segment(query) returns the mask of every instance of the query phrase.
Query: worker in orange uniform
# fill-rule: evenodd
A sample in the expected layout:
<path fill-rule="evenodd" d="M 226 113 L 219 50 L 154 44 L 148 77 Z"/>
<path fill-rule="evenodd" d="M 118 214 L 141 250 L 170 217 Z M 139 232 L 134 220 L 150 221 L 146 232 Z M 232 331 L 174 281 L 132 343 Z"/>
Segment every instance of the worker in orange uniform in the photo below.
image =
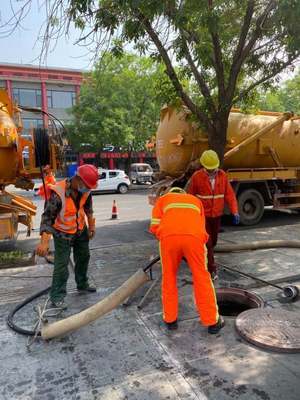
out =
<path fill-rule="evenodd" d="M 56 180 L 54 175 L 51 169 L 50 165 L 46 165 L 43 169 L 44 177 L 44 184 L 41 185 L 38 190 L 37 195 L 41 196 L 44 199 L 49 199 L 51 192 L 49 186 L 50 185 L 54 185 L 56 184 Z M 45 183 L 45 187 L 44 189 L 44 185 Z M 46 192 L 45 194 L 45 190 L 46 188 Z"/>
<path fill-rule="evenodd" d="M 54 268 L 50 293 L 51 306 L 56 308 L 63 309 L 67 308 L 64 302 L 68 277 L 68 265 L 72 246 L 73 250 L 75 265 L 75 279 L 78 292 L 95 292 L 97 289 L 89 284 L 87 273 L 90 256 L 89 247 L 89 240 L 93 238 L 95 234 L 95 219 L 93 215 L 91 189 L 96 188 L 98 179 L 98 169 L 92 165 L 87 164 L 79 167 L 76 175 L 70 179 L 66 179 L 61 181 L 55 185 L 50 185 L 51 194 L 44 211 L 42 215 L 40 232 L 41 236 L 41 241 L 36 250 L 37 255 L 44 256 L 48 253 L 50 236 L 53 235 L 55 251 L 54 262 Z"/>
<path fill-rule="evenodd" d="M 153 209 L 150 228 L 150 232 L 155 234 L 160 243 L 160 253 L 162 268 L 162 290 L 163 318 L 166 325 L 169 330 L 177 329 L 178 306 L 177 273 L 180 263 L 183 257 L 186 259 L 193 276 L 193 284 L 195 301 L 200 318 L 203 325 L 208 326 L 208 332 L 213 334 L 218 332 L 224 325 L 224 320 L 219 316 L 214 287 L 206 265 L 206 243 L 208 236 L 205 229 L 205 219 L 203 207 L 200 200 L 190 194 L 186 194 L 184 190 L 179 188 L 172 188 L 168 193 L 158 198 Z"/>
<path fill-rule="evenodd" d="M 204 207 L 206 230 L 209 236 L 209 239 L 207 243 L 208 261 L 208 269 L 214 281 L 217 277 L 217 270 L 214 258 L 213 248 L 216 246 L 221 223 L 221 217 L 223 213 L 225 202 L 233 215 L 233 224 L 239 224 L 240 219 L 238 211 L 238 206 L 235 194 L 225 172 L 219 168 L 220 163 L 219 158 L 216 152 L 212 150 L 208 150 L 203 152 L 200 158 L 200 163 L 204 167 L 193 174 L 189 185 L 188 192 L 189 193 L 196 196 L 201 200 Z"/>

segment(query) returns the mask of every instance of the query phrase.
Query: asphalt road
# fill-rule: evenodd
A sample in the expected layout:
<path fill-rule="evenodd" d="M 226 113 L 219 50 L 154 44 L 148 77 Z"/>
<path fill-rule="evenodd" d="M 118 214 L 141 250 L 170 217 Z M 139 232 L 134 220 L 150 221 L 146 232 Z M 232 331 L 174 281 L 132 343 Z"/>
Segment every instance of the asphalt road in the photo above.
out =
<path fill-rule="evenodd" d="M 96 220 L 96 235 L 91 243 L 91 247 L 105 246 L 115 244 L 128 243 L 154 239 L 148 230 L 151 213 L 151 207 L 148 203 L 148 190 L 139 187 L 135 190 L 131 190 L 126 194 L 123 195 L 114 193 L 93 194 L 93 203 L 94 213 Z M 37 205 L 37 214 L 34 219 L 33 231 L 29 239 L 26 235 L 26 228 L 19 224 L 19 233 L 17 242 L 15 245 L 17 249 L 28 251 L 33 251 L 39 239 L 39 233 L 40 219 L 44 205 L 44 201 L 37 197 L 33 196 L 32 192 L 17 191 L 18 195 L 25 196 Z M 116 202 L 118 214 L 118 219 L 111 220 L 113 200 L 117 201 Z M 13 247 L 12 243 L 0 244 L 0 250 L 7 250 Z"/>
<path fill-rule="evenodd" d="M 91 247 L 105 246 L 109 245 L 136 242 L 153 239 L 152 235 L 148 232 L 149 222 L 151 214 L 151 207 L 148 203 L 148 190 L 140 187 L 135 187 L 136 190 L 131 190 L 126 194 L 97 194 L 93 195 L 93 205 L 97 231 L 95 239 L 91 243 Z M 300 222 L 300 214 L 269 210 L 265 210 L 265 214 L 262 220 L 258 226 L 249 227 L 243 226 L 233 227 L 230 216 L 224 216 L 222 223 L 222 230 L 226 232 L 231 231 L 240 231 L 288 225 L 292 226 Z M 30 238 L 26 237 L 26 229 L 20 225 L 20 231 L 16 245 L 17 249 L 32 251 L 35 247 L 39 239 L 39 232 L 40 218 L 43 208 L 43 200 L 33 196 L 32 192 L 17 191 L 17 193 L 25 196 L 33 201 L 38 207 L 38 211 L 34 221 L 34 229 Z M 118 220 L 111 220 L 111 216 L 113 200 L 116 200 L 118 215 Z M 11 244 L 3 246 L 1 243 L 0 249 L 7 249 Z"/>

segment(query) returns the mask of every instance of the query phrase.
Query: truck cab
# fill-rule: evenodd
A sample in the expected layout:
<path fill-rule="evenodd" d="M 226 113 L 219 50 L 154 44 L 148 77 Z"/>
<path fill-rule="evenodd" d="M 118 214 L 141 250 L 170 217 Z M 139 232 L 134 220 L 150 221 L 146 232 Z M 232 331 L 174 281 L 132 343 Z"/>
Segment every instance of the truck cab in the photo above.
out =
<path fill-rule="evenodd" d="M 149 165 L 151 164 L 143 163 L 134 163 L 130 165 L 130 172 L 129 174 L 131 182 L 134 183 L 140 184 L 147 183 L 152 183 L 153 168 Z"/>

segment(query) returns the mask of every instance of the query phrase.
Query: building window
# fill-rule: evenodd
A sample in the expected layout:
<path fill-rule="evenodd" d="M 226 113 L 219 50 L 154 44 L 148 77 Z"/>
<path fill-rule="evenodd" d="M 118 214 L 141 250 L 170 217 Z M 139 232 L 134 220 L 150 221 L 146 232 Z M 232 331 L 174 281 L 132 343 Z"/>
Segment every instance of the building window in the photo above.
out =
<path fill-rule="evenodd" d="M 27 139 L 31 139 L 31 133 L 32 129 L 37 128 L 42 128 L 44 127 L 42 119 L 34 119 L 24 118 L 23 120 L 22 118 L 23 125 L 23 129 L 21 133 L 21 136 Z"/>
<path fill-rule="evenodd" d="M 51 90 L 47 90 L 48 108 L 58 108 L 65 109 L 70 108 L 75 105 L 76 101 L 76 93 L 74 92 L 62 91 Z"/>
<path fill-rule="evenodd" d="M 42 105 L 41 90 L 37 89 L 29 89 L 17 88 L 13 88 L 13 97 L 16 102 L 22 106 L 33 107 L 42 107 Z"/>

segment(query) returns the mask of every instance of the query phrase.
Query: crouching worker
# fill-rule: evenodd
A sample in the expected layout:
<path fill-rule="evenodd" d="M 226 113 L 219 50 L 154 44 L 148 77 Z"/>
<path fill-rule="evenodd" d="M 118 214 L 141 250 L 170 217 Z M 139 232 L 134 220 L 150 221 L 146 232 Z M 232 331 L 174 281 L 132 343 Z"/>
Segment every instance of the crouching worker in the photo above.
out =
<path fill-rule="evenodd" d="M 92 198 L 90 190 L 97 186 L 98 176 L 98 171 L 96 167 L 87 164 L 79 167 L 75 176 L 70 179 L 66 179 L 54 185 L 49 185 L 51 194 L 41 218 L 41 226 L 40 231 L 41 237 L 41 241 L 36 250 L 36 253 L 41 256 L 45 256 L 49 249 L 49 241 L 51 234 L 53 235 L 55 252 L 54 259 L 54 268 L 50 293 L 51 306 L 62 309 L 67 308 L 64 302 L 68 277 L 68 266 L 72 246 L 75 264 L 75 279 L 78 292 L 95 292 L 96 288 L 89 285 L 87 273 L 90 256 L 89 247 L 89 241 L 95 234 L 95 220 L 93 217 Z M 87 228 L 86 221 L 89 223 Z"/>
<path fill-rule="evenodd" d="M 218 333 L 220 329 L 224 326 L 224 320 L 219 316 L 214 287 L 212 283 L 210 274 L 207 269 L 206 260 L 206 244 L 208 237 L 205 228 L 205 217 L 203 207 L 201 201 L 192 195 L 186 194 L 184 190 L 179 188 L 172 188 L 168 193 L 162 196 L 157 200 L 153 209 L 150 228 L 150 232 L 156 236 L 160 243 L 160 253 L 162 268 L 162 289 L 163 319 L 169 330 L 177 329 L 178 305 L 177 272 L 181 261 L 184 256 L 192 272 L 195 302 L 202 324 L 208 327 L 208 332 L 212 334 Z"/>

